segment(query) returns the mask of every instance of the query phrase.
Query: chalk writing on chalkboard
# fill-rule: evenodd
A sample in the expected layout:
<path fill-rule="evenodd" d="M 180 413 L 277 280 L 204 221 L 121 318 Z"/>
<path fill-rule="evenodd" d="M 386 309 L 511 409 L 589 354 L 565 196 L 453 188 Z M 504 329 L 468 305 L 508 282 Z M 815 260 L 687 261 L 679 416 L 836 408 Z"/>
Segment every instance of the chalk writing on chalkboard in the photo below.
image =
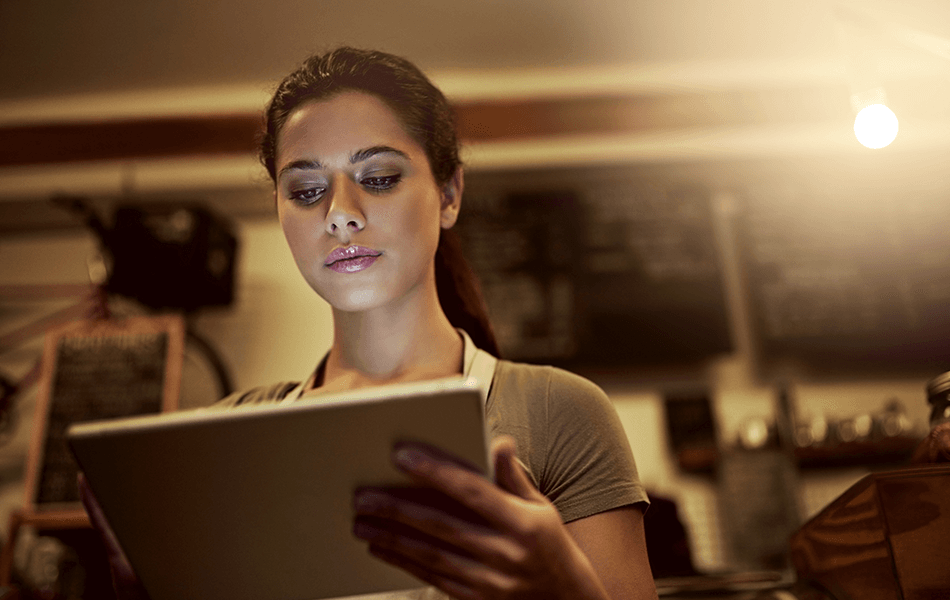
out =
<path fill-rule="evenodd" d="M 950 204 L 942 197 L 880 191 L 849 195 L 810 191 L 802 187 L 750 193 L 746 199 L 742 224 L 743 260 L 748 279 L 755 329 L 764 359 L 770 363 L 793 360 L 817 370 L 934 372 L 945 369 L 950 350 L 950 235 Z"/>
<path fill-rule="evenodd" d="M 32 480 L 27 489 L 33 494 L 32 503 L 39 507 L 77 502 L 76 478 L 78 469 L 66 443 L 65 431 L 73 423 L 173 410 L 177 401 L 183 339 L 183 327 L 178 317 L 135 317 L 121 320 L 84 321 L 47 334 L 44 358 L 44 380 L 37 412 L 37 424 L 28 477 Z"/>
<path fill-rule="evenodd" d="M 465 210 L 457 225 L 466 255 L 480 279 L 501 350 L 506 358 L 584 368 L 690 364 L 730 350 L 731 340 L 708 191 L 649 180 L 635 172 L 622 169 L 582 168 L 482 174 L 468 178 Z"/>

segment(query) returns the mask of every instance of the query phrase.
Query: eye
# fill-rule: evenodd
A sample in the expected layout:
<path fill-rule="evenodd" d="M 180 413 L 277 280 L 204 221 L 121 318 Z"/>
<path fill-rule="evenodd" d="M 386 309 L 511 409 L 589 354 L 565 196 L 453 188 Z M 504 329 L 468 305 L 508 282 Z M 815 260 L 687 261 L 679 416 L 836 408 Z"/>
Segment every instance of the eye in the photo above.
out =
<path fill-rule="evenodd" d="M 319 187 L 312 187 L 288 191 L 288 197 L 295 202 L 302 205 L 310 205 L 319 201 L 323 196 L 326 190 L 325 188 Z"/>
<path fill-rule="evenodd" d="M 385 175 L 376 175 L 363 177 L 360 181 L 361 185 L 375 191 L 384 191 L 392 188 L 401 180 L 401 174 L 395 173 L 397 174 Z"/>

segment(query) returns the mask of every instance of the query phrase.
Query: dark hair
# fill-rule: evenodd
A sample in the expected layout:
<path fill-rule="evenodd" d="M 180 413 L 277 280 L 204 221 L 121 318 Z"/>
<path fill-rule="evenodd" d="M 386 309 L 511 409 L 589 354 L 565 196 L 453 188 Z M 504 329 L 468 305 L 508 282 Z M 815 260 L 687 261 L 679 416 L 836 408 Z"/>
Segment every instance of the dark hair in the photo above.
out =
<path fill-rule="evenodd" d="M 400 57 L 377 51 L 340 47 L 324 54 L 312 56 L 280 83 L 265 111 L 264 129 L 259 148 L 259 157 L 272 180 L 276 182 L 276 156 L 277 138 L 288 118 L 300 105 L 308 101 L 326 99 L 345 91 L 357 91 L 374 95 L 385 103 L 398 117 L 408 133 L 424 149 L 436 184 L 441 187 L 447 185 L 461 166 L 454 111 L 442 92 L 412 63 Z M 438 296 L 443 310 L 453 325 L 467 331 L 477 346 L 498 356 L 499 350 L 477 279 L 464 257 L 457 235 L 450 230 L 442 230 L 435 259 Z"/>

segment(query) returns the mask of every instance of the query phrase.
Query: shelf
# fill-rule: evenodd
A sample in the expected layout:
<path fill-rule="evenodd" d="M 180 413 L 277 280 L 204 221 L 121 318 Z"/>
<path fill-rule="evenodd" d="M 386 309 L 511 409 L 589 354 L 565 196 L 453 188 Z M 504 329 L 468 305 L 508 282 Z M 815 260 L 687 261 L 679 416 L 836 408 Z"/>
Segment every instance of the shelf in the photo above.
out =
<path fill-rule="evenodd" d="M 13 565 L 13 556 L 18 530 L 25 525 L 31 526 L 40 531 L 75 529 L 81 529 L 91 527 L 87 514 L 80 505 L 51 509 L 22 509 L 13 511 L 10 515 L 7 538 L 7 542 L 0 553 L 0 586 L 10 585 Z"/>
<path fill-rule="evenodd" d="M 799 467 L 805 469 L 857 466 L 899 465 L 908 463 L 914 451 L 922 440 L 914 437 L 896 437 L 873 441 L 841 443 L 830 447 L 808 447 L 796 448 L 795 454 Z"/>
<path fill-rule="evenodd" d="M 799 469 L 814 469 L 865 466 L 869 467 L 909 465 L 909 460 L 922 440 L 916 437 L 895 437 L 872 441 L 841 443 L 830 446 L 800 447 L 795 449 L 794 454 Z M 715 474 L 720 453 L 712 446 L 706 447 L 686 448 L 677 453 L 676 458 L 680 469 L 686 473 L 701 474 Z M 774 450 L 774 446 L 767 446 L 761 450 Z M 746 450 L 753 453 L 758 450 Z"/>

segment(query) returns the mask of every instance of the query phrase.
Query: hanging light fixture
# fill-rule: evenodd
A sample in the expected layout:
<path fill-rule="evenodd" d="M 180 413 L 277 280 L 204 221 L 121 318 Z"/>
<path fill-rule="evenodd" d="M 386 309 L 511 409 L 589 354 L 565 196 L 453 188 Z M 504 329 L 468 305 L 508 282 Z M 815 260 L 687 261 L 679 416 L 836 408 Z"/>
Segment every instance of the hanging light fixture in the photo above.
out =
<path fill-rule="evenodd" d="M 950 61 L 950 39 L 919 30 L 880 16 L 874 16 L 870 10 L 839 5 L 836 9 L 839 37 L 844 52 L 848 59 L 848 72 L 852 90 L 851 105 L 855 113 L 854 132 L 859 142 L 868 148 L 877 149 L 886 147 L 895 140 L 899 130 L 898 117 L 888 106 L 885 92 L 879 81 L 880 55 L 886 41 L 896 44 Z"/>
<path fill-rule="evenodd" d="M 878 149 L 886 147 L 895 140 L 899 130 L 898 116 L 887 106 L 885 93 L 883 88 L 877 87 L 863 93 L 853 94 L 851 100 L 852 108 L 856 114 L 853 127 L 856 138 L 864 146 L 871 149 Z"/>
<path fill-rule="evenodd" d="M 861 144 L 870 149 L 878 149 L 888 146 L 896 138 L 899 128 L 898 120 L 894 112 L 884 104 L 873 104 L 865 107 L 857 113 L 854 123 L 854 130 L 856 137 Z"/>
<path fill-rule="evenodd" d="M 855 115 L 853 129 L 858 142 L 870 149 L 878 149 L 886 147 L 896 139 L 899 129 L 897 116 L 887 105 L 886 93 L 880 82 L 879 70 L 881 43 L 884 35 L 879 24 L 867 16 L 839 6 L 837 11 L 840 38 L 848 60 L 848 70 L 851 87 L 851 107 Z"/>

